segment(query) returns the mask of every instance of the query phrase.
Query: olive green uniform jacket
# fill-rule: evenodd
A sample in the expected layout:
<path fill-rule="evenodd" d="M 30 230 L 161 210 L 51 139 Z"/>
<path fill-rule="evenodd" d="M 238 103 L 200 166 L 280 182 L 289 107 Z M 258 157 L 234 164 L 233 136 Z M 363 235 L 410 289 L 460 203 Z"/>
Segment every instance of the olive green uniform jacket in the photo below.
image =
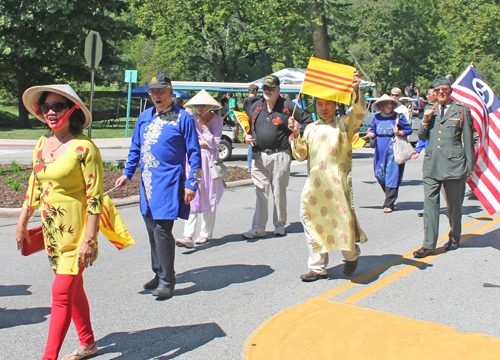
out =
<path fill-rule="evenodd" d="M 429 125 L 427 128 L 422 124 L 419 130 L 418 135 L 421 141 L 430 140 L 426 148 L 423 169 L 423 176 L 439 180 L 465 179 L 473 171 L 475 163 L 475 158 L 473 138 L 473 127 L 469 109 L 463 104 L 451 101 L 450 105 L 443 117 L 440 114 L 440 106 L 436 106 L 436 111 L 429 120 Z M 433 105 L 427 105 L 425 110 L 432 109 Z"/>

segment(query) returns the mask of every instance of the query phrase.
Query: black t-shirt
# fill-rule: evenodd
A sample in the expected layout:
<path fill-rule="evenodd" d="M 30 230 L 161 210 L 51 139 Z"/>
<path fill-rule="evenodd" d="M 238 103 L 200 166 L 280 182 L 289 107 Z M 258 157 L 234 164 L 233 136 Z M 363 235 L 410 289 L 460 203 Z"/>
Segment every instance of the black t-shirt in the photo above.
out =
<path fill-rule="evenodd" d="M 253 104 L 250 117 L 251 125 L 252 137 L 256 139 L 256 146 L 253 147 L 253 151 L 260 151 L 276 149 L 286 149 L 289 145 L 288 138 L 292 132 L 288 127 L 288 120 L 293 112 L 295 105 L 292 101 L 279 97 L 276 102 L 271 112 L 268 111 L 265 99 L 261 98 Z M 297 121 L 305 126 L 313 121 L 310 115 L 297 107 L 294 117 Z"/>
<path fill-rule="evenodd" d="M 254 103 L 260 100 L 260 97 L 256 96 L 252 96 L 254 97 L 247 97 L 244 102 L 243 107 L 245 113 L 250 117 L 250 114 L 252 106 Z"/>

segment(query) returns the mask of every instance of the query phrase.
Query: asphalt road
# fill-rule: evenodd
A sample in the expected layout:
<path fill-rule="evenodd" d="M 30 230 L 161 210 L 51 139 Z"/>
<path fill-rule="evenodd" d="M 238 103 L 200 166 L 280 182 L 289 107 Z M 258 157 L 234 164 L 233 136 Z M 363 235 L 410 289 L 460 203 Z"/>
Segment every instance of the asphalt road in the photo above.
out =
<path fill-rule="evenodd" d="M 323 294 L 332 302 L 347 303 L 358 307 L 454 327 L 459 332 L 474 332 L 500 338 L 499 314 L 500 274 L 498 262 L 499 236 L 498 215 L 489 217 L 468 188 L 463 210 L 464 234 L 472 233 L 457 251 L 442 254 L 424 263 L 401 257 L 422 245 L 423 222 L 416 214 L 422 210 L 423 193 L 421 178 L 422 158 L 408 163 L 395 212 L 387 214 L 382 213 L 383 194 L 373 175 L 372 149 L 365 148 L 354 151 L 353 182 L 356 211 L 361 225 L 370 240 L 361 246 L 362 253 L 357 271 L 350 277 L 342 274 L 342 258 L 339 252 L 330 253 L 329 279 L 310 283 L 302 283 L 298 277 L 307 271 L 307 250 L 298 214 L 301 189 L 307 176 L 305 163 L 293 162 L 288 195 L 288 224 L 286 237 L 274 237 L 272 224 L 268 223 L 266 239 L 244 240 L 241 234 L 250 228 L 255 205 L 255 194 L 252 186 L 227 189 L 218 208 L 215 238 L 208 243 L 191 250 L 176 248 L 176 267 L 178 283 L 173 299 L 159 302 L 141 287 L 151 278 L 149 245 L 138 205 L 119 207 L 120 214 L 138 245 L 118 251 L 101 234 L 99 260 L 84 273 L 85 285 L 91 308 L 93 326 L 100 354 L 96 359 L 116 359 L 143 360 L 149 359 L 234 360 L 245 358 L 244 345 L 256 329 L 280 312 Z M 0 219 L 0 329 L 1 359 L 40 359 L 43 352 L 49 324 L 51 297 L 50 288 L 53 275 L 45 255 L 40 252 L 26 259 L 17 252 L 14 237 L 16 219 Z M 73 324 L 62 347 L 61 356 L 79 346 Z M 375 342 L 385 334 L 382 327 L 379 332 L 369 333 L 370 338 L 358 340 Z M 449 228 L 443 207 L 440 234 L 446 234 Z M 183 221 L 176 221 L 173 235 L 181 237 Z M 350 281 L 371 271 L 373 275 L 354 283 Z M 320 354 L 312 352 L 310 359 L 323 359 Z M 384 359 L 383 355 L 374 353 L 372 359 Z M 329 329 L 319 327 L 320 334 Z"/>

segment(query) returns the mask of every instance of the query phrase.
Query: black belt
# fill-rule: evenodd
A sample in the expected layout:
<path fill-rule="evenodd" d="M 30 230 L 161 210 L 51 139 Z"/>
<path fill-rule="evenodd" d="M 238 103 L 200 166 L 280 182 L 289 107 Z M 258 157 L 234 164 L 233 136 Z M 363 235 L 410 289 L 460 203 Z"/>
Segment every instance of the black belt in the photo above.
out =
<path fill-rule="evenodd" d="M 267 154 L 265 155 L 270 155 L 276 153 L 284 151 L 285 151 L 289 148 L 284 148 L 286 149 L 267 149 L 260 151 Z"/>

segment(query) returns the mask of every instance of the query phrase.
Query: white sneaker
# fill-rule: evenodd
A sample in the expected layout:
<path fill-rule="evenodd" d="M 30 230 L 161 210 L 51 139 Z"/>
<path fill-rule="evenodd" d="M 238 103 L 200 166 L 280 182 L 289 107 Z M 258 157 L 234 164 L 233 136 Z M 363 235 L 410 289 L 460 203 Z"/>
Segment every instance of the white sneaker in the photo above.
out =
<path fill-rule="evenodd" d="M 175 244 L 179 247 L 194 248 L 195 246 L 193 239 L 185 237 L 183 239 L 179 239 L 175 241 Z"/>
<path fill-rule="evenodd" d="M 279 227 L 275 229 L 274 234 L 276 236 L 282 236 L 286 235 L 286 232 L 284 227 Z"/>
<path fill-rule="evenodd" d="M 252 228 L 248 232 L 244 233 L 243 232 L 243 237 L 249 239 L 257 238 L 266 236 L 266 234 L 265 230 L 260 230 Z"/>
<path fill-rule="evenodd" d="M 199 244 L 206 244 L 204 243 L 208 242 L 208 238 L 200 236 L 195 240 L 195 244 L 201 245 Z"/>

